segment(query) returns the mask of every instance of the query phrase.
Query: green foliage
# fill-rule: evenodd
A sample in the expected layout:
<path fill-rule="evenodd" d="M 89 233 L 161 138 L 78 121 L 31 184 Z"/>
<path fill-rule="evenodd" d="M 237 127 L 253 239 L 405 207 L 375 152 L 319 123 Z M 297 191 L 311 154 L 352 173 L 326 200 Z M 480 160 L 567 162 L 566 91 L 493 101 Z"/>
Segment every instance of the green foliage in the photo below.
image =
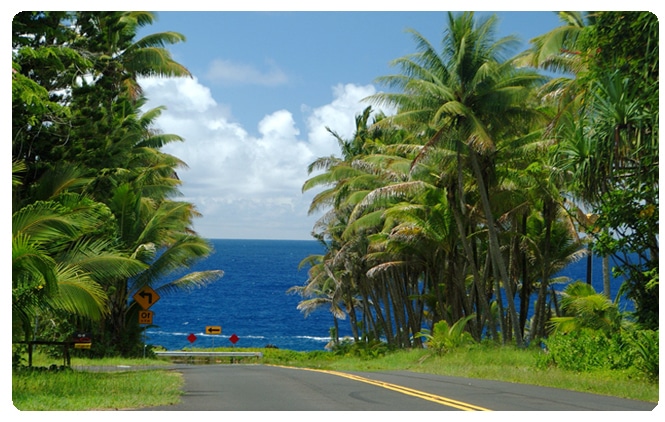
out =
<path fill-rule="evenodd" d="M 546 367 L 550 365 L 554 365 L 567 370 L 584 372 L 599 369 L 625 369 L 631 367 L 633 362 L 633 356 L 626 344 L 625 339 L 619 334 L 608 336 L 601 332 L 589 329 L 581 329 L 563 334 L 556 334 L 542 341 L 546 347 L 546 353 L 539 362 L 539 367 Z"/>
<path fill-rule="evenodd" d="M 600 235 L 593 248 L 601 255 L 613 255 L 619 263 L 616 270 L 627 278 L 621 290 L 635 302 L 637 322 L 650 329 L 658 329 L 658 284 L 653 277 L 653 271 L 658 268 L 659 198 L 659 73 L 659 24 L 657 15 L 647 11 L 596 11 L 596 19 L 585 41 L 585 48 L 594 53 L 589 56 L 589 68 L 583 79 L 589 88 L 586 98 L 590 118 L 588 135 L 597 143 L 592 156 L 600 166 L 595 178 L 605 180 L 592 205 L 599 218 L 595 225 Z"/>
<path fill-rule="evenodd" d="M 179 136 L 159 133 L 152 125 L 163 108 L 141 111 L 146 101 L 137 82 L 138 75 L 191 76 L 188 70 L 173 60 L 165 47 L 185 40 L 183 35 L 172 32 L 153 34 L 134 41 L 139 28 L 154 22 L 153 12 L 21 12 L 12 21 L 13 201 L 13 327 L 31 337 L 70 336 L 73 330 L 94 332 L 96 337 L 90 355 L 104 356 L 110 353 L 139 356 L 146 351 L 141 341 L 142 328 L 138 323 L 130 296 L 136 289 L 159 281 L 161 277 L 187 267 L 211 252 L 211 246 L 191 230 L 192 220 L 199 215 L 192 203 L 171 201 L 179 193 L 175 169 L 186 164 L 159 149 L 168 143 L 182 140 Z M 203 285 L 220 277 L 221 271 L 188 273 L 161 288 L 164 292 Z M 34 322 L 44 323 L 37 330 L 29 329 Z"/>
<path fill-rule="evenodd" d="M 430 334 L 429 330 L 424 330 L 416 334 L 418 338 L 422 337 L 426 339 L 425 346 L 434 352 L 438 355 L 442 355 L 452 350 L 464 345 L 473 343 L 474 339 L 470 333 L 465 331 L 465 327 L 468 322 L 476 316 L 472 314 L 460 319 L 451 326 L 443 319 L 435 324 L 432 332 Z"/>
<path fill-rule="evenodd" d="M 537 364 L 539 368 L 554 366 L 567 370 L 583 372 L 602 370 L 627 370 L 650 380 L 657 380 L 659 363 L 658 346 L 658 331 L 625 331 L 613 334 L 609 336 L 599 330 L 582 329 L 571 332 L 556 334 L 543 341 L 546 347 L 546 353 L 541 356 Z"/>
<path fill-rule="evenodd" d="M 629 334 L 627 340 L 630 345 L 634 348 L 636 355 L 634 366 L 649 378 L 654 381 L 658 381 L 659 377 L 659 330 L 637 330 Z"/>
<path fill-rule="evenodd" d="M 565 290 L 562 292 L 561 307 L 564 316 L 551 318 L 550 324 L 555 332 L 565 333 L 580 329 L 587 328 L 594 330 L 598 330 L 608 334 L 616 333 L 620 330 L 622 322 L 622 316 L 617 306 L 610 301 L 606 296 L 597 293 L 591 285 L 578 281 L 567 286 Z"/>
<path fill-rule="evenodd" d="M 356 357 L 367 360 L 376 358 L 384 355 L 394 348 L 378 340 L 372 340 L 365 342 L 360 341 L 355 343 L 352 339 L 346 338 L 343 339 L 332 347 L 332 353 L 337 356 Z"/>

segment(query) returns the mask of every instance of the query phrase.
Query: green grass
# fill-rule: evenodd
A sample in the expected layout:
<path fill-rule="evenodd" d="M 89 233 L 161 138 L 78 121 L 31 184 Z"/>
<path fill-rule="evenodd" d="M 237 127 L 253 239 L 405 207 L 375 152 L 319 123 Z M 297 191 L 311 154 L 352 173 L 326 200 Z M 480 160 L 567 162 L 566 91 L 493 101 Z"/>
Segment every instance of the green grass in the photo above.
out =
<path fill-rule="evenodd" d="M 34 371 L 18 374 L 14 373 L 12 377 L 12 400 L 15 407 L 22 411 L 57 410 L 73 411 L 82 410 L 100 410 L 123 409 L 127 410 L 150 406 L 174 404 L 179 401 L 184 380 L 178 372 L 153 370 L 113 373 L 71 371 Z"/>
<path fill-rule="evenodd" d="M 342 356 L 329 352 L 300 352 L 277 349 L 245 349 L 241 350 L 264 352 L 261 363 L 344 371 L 379 371 L 402 370 L 443 375 L 496 380 L 566 389 L 658 403 L 659 384 L 641 378 L 637 374 L 626 371 L 602 371 L 580 373 L 562 370 L 555 367 L 539 369 L 537 363 L 540 349 L 519 349 L 507 346 L 473 345 L 439 356 L 424 350 L 407 350 L 394 352 L 369 358 L 364 353 Z M 15 407 L 21 410 L 85 410 L 124 409 L 173 404 L 179 400 L 184 379 L 174 371 L 146 370 L 118 373 L 81 372 L 77 371 L 39 371 L 12 373 L 12 396 Z M 168 361 L 164 359 L 153 360 L 149 359 L 109 359 L 99 360 L 72 358 L 72 366 L 96 365 L 127 365 L 131 366 L 162 365 L 168 368 Z M 47 366 L 58 361 L 51 362 L 48 358 L 35 356 L 33 364 Z M 214 348 L 218 351 L 239 350 L 227 348 Z M 249 358 L 245 363 L 255 363 L 257 359 Z"/>
<path fill-rule="evenodd" d="M 330 369 L 359 371 L 390 370 L 400 369 L 432 374 L 494 380 L 557 388 L 658 403 L 659 395 L 659 387 L 657 383 L 650 382 L 628 371 L 610 371 L 574 372 L 553 368 L 539 369 L 536 365 L 538 350 L 522 350 L 505 346 L 493 348 L 471 347 L 441 356 L 432 355 L 422 350 L 401 351 L 374 360 L 352 359 L 344 359 L 332 364 Z"/>

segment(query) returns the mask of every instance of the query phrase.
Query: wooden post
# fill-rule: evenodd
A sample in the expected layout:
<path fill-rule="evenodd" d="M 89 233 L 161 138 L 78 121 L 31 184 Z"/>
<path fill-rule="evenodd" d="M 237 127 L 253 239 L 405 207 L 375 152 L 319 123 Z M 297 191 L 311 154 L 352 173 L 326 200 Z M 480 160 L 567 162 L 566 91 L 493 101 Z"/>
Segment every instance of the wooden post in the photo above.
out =
<path fill-rule="evenodd" d="M 68 367 L 72 366 L 71 365 L 71 361 L 69 351 L 69 344 L 68 342 L 64 342 L 63 344 L 64 350 L 63 354 L 64 356 L 64 365 Z"/>

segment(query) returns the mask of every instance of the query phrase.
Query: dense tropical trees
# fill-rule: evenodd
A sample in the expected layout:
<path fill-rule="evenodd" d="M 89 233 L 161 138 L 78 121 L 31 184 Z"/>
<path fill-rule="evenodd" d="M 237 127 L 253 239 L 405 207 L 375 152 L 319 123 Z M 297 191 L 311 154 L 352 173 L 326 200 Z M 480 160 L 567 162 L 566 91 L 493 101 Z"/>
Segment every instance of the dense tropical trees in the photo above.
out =
<path fill-rule="evenodd" d="M 658 218 L 655 211 L 658 207 L 658 42 L 657 16 L 646 12 L 595 12 L 584 15 L 576 13 L 575 25 L 568 25 L 539 37 L 540 41 L 548 39 L 548 43 L 536 43 L 530 57 L 547 55 L 553 62 L 565 58 L 577 66 L 564 68 L 569 72 L 560 79 L 569 81 L 564 86 L 575 86 L 575 96 L 559 97 L 559 118 L 553 128 L 558 144 L 552 161 L 557 169 L 568 177 L 568 193 L 585 212 L 594 216 L 592 220 L 580 219 L 579 223 L 593 242 L 594 251 L 603 256 L 611 255 L 618 263 L 616 269 L 627 276 L 624 290 L 635 301 L 638 319 L 651 328 L 657 327 L 658 291 L 657 269 L 658 265 Z M 557 37 L 558 33 L 566 33 L 567 37 Z M 547 62 L 542 60 L 538 65 L 545 67 Z"/>
<path fill-rule="evenodd" d="M 562 268 L 588 254 L 587 239 L 595 237 L 593 246 L 599 254 L 640 251 L 641 274 L 627 279 L 639 309 L 650 308 L 637 319 L 648 322 L 659 280 L 653 270 L 657 251 L 657 162 L 657 107 L 653 100 L 655 63 L 654 24 L 648 14 L 560 12 L 564 26 L 532 40 L 533 48 L 511 58 L 514 37 L 495 39 L 496 17 L 478 18 L 472 13 L 448 14 L 447 27 L 439 49 L 413 30 L 417 51 L 392 62 L 401 72 L 377 79 L 389 89 L 367 99 L 375 105 L 389 105 L 397 110 L 393 115 L 383 116 L 368 126 L 369 107 L 357 119 L 356 135 L 348 141 L 331 132 L 340 144 L 342 157 L 325 157 L 313 162 L 309 170 L 322 170 L 305 183 L 303 190 L 326 186 L 312 201 L 312 210 L 328 210 L 316 225 L 316 236 L 326 243 L 328 253 L 317 261 L 305 288 L 293 288 L 309 297 L 302 305 L 310 312 L 313 296 L 335 298 L 336 321 L 343 309 L 350 318 L 356 339 L 380 335 L 387 343 L 400 347 L 413 347 L 442 320 L 450 327 L 461 321 L 476 341 L 486 337 L 523 344 L 550 336 L 552 318 L 563 317 L 571 309 L 567 300 L 561 300 L 554 287 L 570 281 L 553 278 Z M 600 45 L 639 27 L 645 30 L 638 37 L 647 57 L 640 66 L 628 58 L 628 46 L 615 58 Z M 607 74 L 607 60 L 617 60 L 625 71 Z M 634 79 L 650 94 L 641 97 L 631 88 Z M 544 77 L 539 71 L 562 72 L 560 77 Z M 609 27 L 616 19 L 622 22 L 614 32 Z"/>
<path fill-rule="evenodd" d="M 522 337 L 514 301 L 514 287 L 508 276 L 508 271 L 501 249 L 495 215 L 489 200 L 490 192 L 497 183 L 495 170 L 498 145 L 504 139 L 523 135 L 538 115 L 534 101 L 529 99 L 531 90 L 542 77 L 534 72 L 516 69 L 507 59 L 510 45 L 516 40 L 509 37 L 494 41 L 495 17 L 477 21 L 471 12 L 456 16 L 448 15 L 448 28 L 439 51 L 420 35 L 413 33 L 420 52 L 394 61 L 403 70 L 401 75 L 383 77 L 378 80 L 402 91 L 395 93 L 383 93 L 373 96 L 375 101 L 398 106 L 398 112 L 390 120 L 430 134 L 430 143 L 451 142 L 458 154 L 465 154 L 471 169 L 485 223 L 492 269 L 497 272 L 494 278 L 506 290 L 507 310 L 517 343 L 522 345 Z"/>
<path fill-rule="evenodd" d="M 26 338 L 46 335 L 43 324 L 35 331 L 39 318 L 53 320 L 51 333 L 68 335 L 73 330 L 89 330 L 96 334 L 93 353 L 130 355 L 143 351 L 135 305 L 131 299 L 133 292 L 149 284 L 164 292 L 205 284 L 222 276 L 219 270 L 185 274 L 171 283 L 159 285 L 163 276 L 188 267 L 196 260 L 210 254 L 211 246 L 191 230 L 192 220 L 199 215 L 192 204 L 173 200 L 180 184 L 175 171 L 186 164 L 176 157 L 163 153 L 160 148 L 171 141 L 183 141 L 179 136 L 157 133 L 152 126 L 161 109 L 141 111 L 145 102 L 138 81 L 138 76 L 190 76 L 186 68 L 172 60 L 164 46 L 185 40 L 183 35 L 169 32 L 151 35 L 135 42 L 137 28 L 153 23 L 154 14 L 146 12 L 22 12 L 15 17 L 13 25 L 12 87 L 13 127 L 13 158 L 17 172 L 13 174 L 13 316 Z"/>
<path fill-rule="evenodd" d="M 626 275 L 625 292 L 635 302 L 637 309 L 636 316 L 639 322 L 652 329 L 658 328 L 659 302 L 658 261 L 659 251 L 657 234 L 659 225 L 658 211 L 659 149 L 659 87 L 658 70 L 659 66 L 658 19 L 652 12 L 606 12 L 599 15 L 588 43 L 598 49 L 589 66 L 589 83 L 593 89 L 592 96 L 594 139 L 605 153 L 610 165 L 605 174 L 610 183 L 602 192 L 594 211 L 599 217 L 596 224 L 601 234 L 596 247 L 600 254 L 611 254 L 618 261 L 617 270 Z"/>

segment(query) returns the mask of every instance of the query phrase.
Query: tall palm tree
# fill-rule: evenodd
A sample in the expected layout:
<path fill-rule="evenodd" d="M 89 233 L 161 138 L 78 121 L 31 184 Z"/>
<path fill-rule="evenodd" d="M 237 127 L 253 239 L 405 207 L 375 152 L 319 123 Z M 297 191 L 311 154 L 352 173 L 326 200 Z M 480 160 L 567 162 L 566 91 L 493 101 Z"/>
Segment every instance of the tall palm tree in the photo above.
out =
<path fill-rule="evenodd" d="M 401 91 L 375 94 L 369 99 L 380 104 L 389 104 L 397 107 L 398 113 L 387 120 L 429 134 L 432 144 L 437 143 L 444 135 L 456 138 L 460 149 L 465 149 L 469 157 L 488 230 L 489 252 L 506 294 L 509 315 L 517 344 L 523 343 L 513 299 L 512 287 L 509 282 L 489 195 L 492 186 L 493 158 L 501 138 L 509 135 L 511 126 L 523 127 L 525 121 L 536 118 L 537 114 L 530 99 L 534 87 L 544 79 L 535 72 L 517 69 L 512 62 L 505 60 L 517 40 L 513 36 L 495 40 L 496 15 L 476 20 L 473 13 L 463 13 L 456 16 L 449 12 L 448 23 L 440 51 L 436 49 L 419 33 L 411 31 L 418 48 L 417 53 L 397 59 L 392 63 L 402 69 L 402 74 L 382 77 L 377 80 Z"/>
<path fill-rule="evenodd" d="M 339 343 L 339 321 L 346 319 L 343 300 L 337 279 L 331 270 L 329 260 L 330 256 L 328 252 L 324 254 L 316 255 L 310 255 L 302 260 L 298 268 L 309 266 L 307 284 L 290 287 L 287 291 L 288 294 L 299 294 L 303 299 L 296 308 L 302 312 L 305 318 L 313 312 L 326 306 L 333 318 L 333 330 L 331 333 L 331 345 L 335 345 Z M 321 242 L 326 250 L 330 249 L 329 244 L 324 241 Z"/>

